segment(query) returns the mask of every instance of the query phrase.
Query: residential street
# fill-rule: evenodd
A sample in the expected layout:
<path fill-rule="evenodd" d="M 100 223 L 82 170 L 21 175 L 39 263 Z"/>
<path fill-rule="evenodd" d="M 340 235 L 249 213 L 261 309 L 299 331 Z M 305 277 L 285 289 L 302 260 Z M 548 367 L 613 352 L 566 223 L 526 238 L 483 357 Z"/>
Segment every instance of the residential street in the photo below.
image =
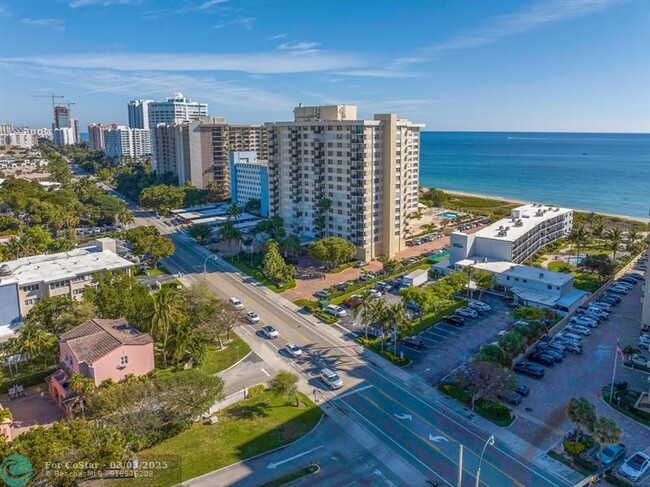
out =
<path fill-rule="evenodd" d="M 321 323 L 311 316 L 300 315 L 296 306 L 261 286 L 223 261 L 216 259 L 184 233 L 177 232 L 170 234 L 176 245 L 176 254 L 164 263 L 173 273 L 182 273 L 189 282 L 201 281 L 204 263 L 208 268 L 207 282 L 223 297 L 237 296 L 248 310 L 256 311 L 264 323 L 274 325 L 281 337 L 273 341 L 262 338 L 259 325 L 243 325 L 238 332 L 263 360 L 279 364 L 277 368 L 291 368 L 302 373 L 309 385 L 333 404 L 374 442 L 378 440 L 383 448 L 371 451 L 376 455 L 387 449 L 392 450 L 392 456 L 400 459 L 401 465 L 390 468 L 410 485 L 423 485 L 427 478 L 445 485 L 456 484 L 458 441 L 465 446 L 463 485 L 474 485 L 479 454 L 489 434 L 440 402 L 437 395 L 420 378 L 412 377 L 382 361 L 372 364 L 362 354 L 363 350 L 352 341 L 344 340 L 337 330 Z M 495 446 L 487 448 L 482 464 L 481 484 L 493 486 L 523 485 L 528 486 L 572 485 L 576 479 L 565 479 L 520 457 L 498 440 Z M 343 379 L 345 386 L 334 394 L 315 378 L 324 366 L 334 369 Z M 306 357 L 294 362 L 277 353 L 288 341 L 304 347 Z M 169 233 L 171 229 L 156 222 L 163 233 Z M 275 476 L 270 473 L 264 479 L 269 480 Z M 338 422 L 338 414 L 330 416 Z M 413 391 L 414 386 L 418 391 L 417 396 Z"/>

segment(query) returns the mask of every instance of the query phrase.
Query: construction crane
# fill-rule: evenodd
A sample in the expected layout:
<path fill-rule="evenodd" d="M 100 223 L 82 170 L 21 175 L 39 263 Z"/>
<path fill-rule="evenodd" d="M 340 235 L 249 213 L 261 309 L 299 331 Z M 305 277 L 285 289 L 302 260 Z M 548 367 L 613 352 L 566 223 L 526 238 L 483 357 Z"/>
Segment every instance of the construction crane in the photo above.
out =
<path fill-rule="evenodd" d="M 52 106 L 53 108 L 56 104 L 56 99 L 58 98 L 62 99 L 66 97 L 62 95 L 56 95 L 53 93 L 49 94 L 51 95 L 30 95 L 33 97 L 40 97 L 51 98 L 52 102 Z"/>

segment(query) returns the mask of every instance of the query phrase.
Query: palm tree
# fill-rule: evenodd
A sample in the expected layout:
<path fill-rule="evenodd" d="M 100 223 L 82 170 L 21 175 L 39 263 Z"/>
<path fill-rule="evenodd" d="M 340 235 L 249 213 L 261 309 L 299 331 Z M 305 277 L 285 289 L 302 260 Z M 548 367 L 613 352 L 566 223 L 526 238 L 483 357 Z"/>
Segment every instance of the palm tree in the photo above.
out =
<path fill-rule="evenodd" d="M 596 419 L 596 411 L 594 406 L 584 397 L 573 398 L 567 403 L 566 412 L 568 418 L 576 427 L 577 435 L 577 439 L 580 440 L 583 434 L 583 429 L 590 429 Z"/>
<path fill-rule="evenodd" d="M 17 341 L 17 346 L 20 353 L 28 354 L 31 359 L 34 360 L 41 357 L 45 360 L 54 353 L 54 348 L 56 344 L 56 340 L 54 336 L 49 333 L 39 326 L 32 323 L 27 323 L 21 327 Z"/>
<path fill-rule="evenodd" d="M 372 306 L 373 308 L 374 320 L 379 324 L 381 332 L 381 350 L 383 353 L 384 347 L 385 337 L 386 325 L 390 317 L 388 313 L 388 307 L 383 299 L 376 299 L 374 304 Z"/>
<path fill-rule="evenodd" d="M 240 230 L 236 227 L 232 220 L 230 216 L 229 216 L 219 229 L 219 237 L 224 240 L 228 242 L 229 247 L 231 247 L 233 243 L 241 243 L 242 239 L 242 235 Z"/>
<path fill-rule="evenodd" d="M 184 299 L 182 294 L 176 290 L 169 287 L 164 287 L 153 295 L 151 310 L 146 320 L 149 324 L 149 328 L 156 339 L 160 341 L 162 346 L 163 361 L 166 366 L 167 363 L 167 347 L 169 338 L 173 327 L 184 318 Z"/>
<path fill-rule="evenodd" d="M 13 416 L 11 412 L 8 408 L 0 408 L 0 424 L 2 424 L 8 421 L 8 422 L 12 422 L 13 420 Z"/>
<path fill-rule="evenodd" d="M 5 257 L 9 260 L 13 260 L 17 259 L 20 255 L 21 249 L 19 239 L 14 237 L 9 240 L 4 246 L 3 250 Z"/>
<path fill-rule="evenodd" d="M 79 402 L 82 411 L 82 415 L 85 419 L 84 406 L 89 396 L 95 392 L 96 387 L 93 379 L 83 376 L 79 374 L 73 373 L 72 377 L 70 378 L 69 383 L 70 389 L 78 394 L 79 398 Z"/>
<path fill-rule="evenodd" d="M 582 226 L 578 226 L 572 231 L 577 252 L 577 258 L 580 259 L 581 251 L 586 243 L 587 242 L 588 234 L 587 230 Z"/>
<path fill-rule="evenodd" d="M 126 208 L 122 208 L 116 213 L 115 218 L 115 224 L 121 224 L 128 227 L 128 223 L 129 224 L 134 222 L 134 217 L 132 212 Z"/>
<path fill-rule="evenodd" d="M 616 253 L 620 244 L 622 240 L 622 231 L 618 228 L 615 227 L 608 230 L 605 235 L 606 239 L 608 240 L 607 245 L 607 249 L 612 251 L 612 259 L 616 264 Z"/>
<path fill-rule="evenodd" d="M 410 322 L 406 315 L 406 313 L 402 303 L 397 303 L 388 306 L 386 310 L 386 317 L 388 322 L 392 324 L 393 328 L 393 352 L 396 356 L 397 348 L 396 350 L 397 343 L 398 331 L 408 328 L 410 326 Z"/>
<path fill-rule="evenodd" d="M 352 311 L 356 319 L 359 319 L 364 326 L 365 332 L 365 338 L 368 339 L 368 328 L 375 318 L 375 299 L 368 293 L 364 293 L 359 298 L 352 306 Z"/>
<path fill-rule="evenodd" d="M 623 432 L 613 420 L 607 417 L 598 417 L 591 426 L 591 431 L 599 445 L 599 464 L 602 464 L 602 451 L 605 445 L 620 443 Z"/>
<path fill-rule="evenodd" d="M 243 210 L 236 204 L 231 204 L 228 208 L 227 212 L 227 216 L 231 218 L 235 221 L 235 224 L 238 220 L 239 216 L 241 216 L 243 212 Z"/>
<path fill-rule="evenodd" d="M 285 259 L 289 255 L 296 257 L 300 255 L 300 251 L 301 249 L 299 236 L 295 234 L 290 234 L 285 238 L 281 240 L 281 245 Z"/>
<path fill-rule="evenodd" d="M 602 240 L 605 233 L 605 225 L 601 222 L 595 225 L 594 225 L 590 232 L 591 232 L 592 237 L 593 237 L 598 240 Z"/>
<path fill-rule="evenodd" d="M 627 249 L 631 251 L 632 253 L 636 253 L 639 246 L 639 241 L 642 237 L 640 233 L 634 230 L 629 230 L 631 231 L 626 232 L 626 237 Z"/>

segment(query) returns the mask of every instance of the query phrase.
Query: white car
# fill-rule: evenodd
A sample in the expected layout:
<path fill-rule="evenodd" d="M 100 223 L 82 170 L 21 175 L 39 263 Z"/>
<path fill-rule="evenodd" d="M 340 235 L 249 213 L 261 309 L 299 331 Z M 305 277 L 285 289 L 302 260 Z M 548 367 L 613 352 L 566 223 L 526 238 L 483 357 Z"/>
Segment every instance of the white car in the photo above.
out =
<path fill-rule="evenodd" d="M 343 309 L 339 306 L 332 304 L 328 304 L 325 309 L 325 312 L 333 316 L 335 316 L 339 318 L 347 316 L 347 311 Z"/>
<path fill-rule="evenodd" d="M 618 294 L 626 294 L 628 293 L 628 289 L 622 286 L 613 285 L 607 290 L 610 292 Z"/>
<path fill-rule="evenodd" d="M 478 317 L 478 313 L 474 310 L 470 308 L 464 307 L 465 308 L 460 308 L 455 311 L 455 313 L 463 317 L 472 318 L 476 318 Z"/>
<path fill-rule="evenodd" d="M 231 297 L 230 299 L 229 297 L 229 301 L 234 309 L 243 309 L 244 307 L 242 303 L 239 299 L 235 297 Z"/>
<path fill-rule="evenodd" d="M 246 318 L 248 322 L 252 324 L 259 323 L 260 321 L 260 317 L 255 312 L 251 311 L 250 311 L 246 314 Z"/>
<path fill-rule="evenodd" d="M 468 306 L 469 307 L 479 312 L 486 312 L 491 311 L 492 308 L 484 302 L 476 300 L 471 300 L 473 301 L 469 301 Z"/>
<path fill-rule="evenodd" d="M 638 481 L 643 474 L 650 468 L 650 456 L 641 451 L 637 451 L 632 455 L 620 466 L 618 470 L 620 474 L 634 482 Z"/>
<path fill-rule="evenodd" d="M 639 337 L 638 342 L 638 346 L 641 348 L 646 348 L 644 349 L 650 350 L 650 337 L 646 335 L 643 335 Z"/>
<path fill-rule="evenodd" d="M 640 366 L 643 367 L 648 367 L 648 360 L 641 356 L 642 355 L 635 354 L 630 358 L 630 362 L 634 365 Z"/>
<path fill-rule="evenodd" d="M 572 324 L 576 324 L 584 326 L 594 327 L 597 326 L 598 322 L 595 318 L 593 318 L 586 316 L 579 316 L 571 319 L 570 322 Z"/>
<path fill-rule="evenodd" d="M 564 329 L 565 331 L 586 336 L 590 335 L 590 330 L 586 327 L 576 324 L 572 324 L 574 325 L 567 325 Z"/>
<path fill-rule="evenodd" d="M 285 348 L 290 355 L 295 358 L 302 356 L 302 349 L 294 344 L 290 343 L 288 343 Z"/>
<path fill-rule="evenodd" d="M 369 294 L 374 298 L 380 298 L 382 295 L 383 294 L 379 291 L 375 289 L 373 289 L 369 291 Z"/>
<path fill-rule="evenodd" d="M 266 337 L 270 339 L 274 339 L 279 337 L 279 333 L 276 329 L 269 325 L 266 325 L 262 327 L 262 331 Z"/>

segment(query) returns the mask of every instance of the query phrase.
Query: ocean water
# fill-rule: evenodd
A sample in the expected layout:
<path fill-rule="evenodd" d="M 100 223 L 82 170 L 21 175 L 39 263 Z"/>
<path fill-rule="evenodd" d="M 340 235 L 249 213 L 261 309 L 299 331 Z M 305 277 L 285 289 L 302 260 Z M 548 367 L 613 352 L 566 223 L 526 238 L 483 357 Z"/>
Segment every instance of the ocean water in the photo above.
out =
<path fill-rule="evenodd" d="M 648 218 L 650 211 L 650 134 L 533 133 L 431 132 L 422 132 L 421 140 L 420 185 L 428 187 L 559 205 L 572 208 L 636 217 Z"/>

